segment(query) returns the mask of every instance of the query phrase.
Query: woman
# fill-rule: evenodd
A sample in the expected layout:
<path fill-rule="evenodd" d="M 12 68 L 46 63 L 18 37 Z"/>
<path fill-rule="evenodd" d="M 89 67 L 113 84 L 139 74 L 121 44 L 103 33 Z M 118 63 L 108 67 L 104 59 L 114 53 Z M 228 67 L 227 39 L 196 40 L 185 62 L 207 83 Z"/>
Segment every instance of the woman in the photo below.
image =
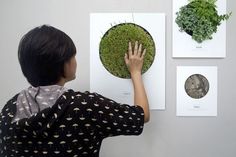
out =
<path fill-rule="evenodd" d="M 76 92 L 71 89 L 64 88 L 65 83 L 75 79 L 76 67 L 77 66 L 75 57 L 76 53 L 76 49 L 74 44 L 70 37 L 63 32 L 51 26 L 44 25 L 35 28 L 30 31 L 21 39 L 18 50 L 18 56 L 22 71 L 31 86 L 17 94 L 7 102 L 0 115 L 0 156 L 25 156 L 29 157 L 40 156 L 50 157 L 55 156 L 69 156 L 73 157 L 80 156 L 98 157 L 102 140 L 108 136 L 127 135 L 138 135 L 142 133 L 144 122 L 149 122 L 149 110 L 147 98 L 141 75 L 144 55 L 146 50 L 142 50 L 142 45 L 136 42 L 133 50 L 130 42 L 127 55 L 126 53 L 124 60 L 131 74 L 134 90 L 134 101 L 136 105 L 132 106 L 115 102 L 96 93 L 84 92 Z"/>

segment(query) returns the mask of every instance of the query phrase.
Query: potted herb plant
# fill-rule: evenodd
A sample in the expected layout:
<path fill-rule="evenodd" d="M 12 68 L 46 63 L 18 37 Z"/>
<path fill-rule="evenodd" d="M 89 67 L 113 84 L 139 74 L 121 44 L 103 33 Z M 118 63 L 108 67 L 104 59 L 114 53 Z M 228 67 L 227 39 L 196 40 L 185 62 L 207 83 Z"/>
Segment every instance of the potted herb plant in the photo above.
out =
<path fill-rule="evenodd" d="M 220 15 L 218 13 L 216 4 L 215 4 L 217 0 L 189 0 L 189 3 L 186 5 L 181 7 L 179 11 L 180 12 L 175 13 L 177 14 L 177 18 L 175 20 L 180 29 L 180 31 L 183 31 L 192 36 L 192 39 L 199 43 L 201 43 L 206 40 L 211 39 L 212 39 L 212 34 L 217 32 L 217 28 L 221 23 L 222 21 L 226 20 L 230 17 L 231 13 L 230 14 L 226 14 Z"/>
<path fill-rule="evenodd" d="M 139 43 L 142 43 L 143 47 L 146 48 L 146 53 L 143 66 L 142 73 L 145 73 L 151 66 L 154 60 L 155 54 L 155 44 L 150 34 L 142 27 L 136 24 L 132 23 L 122 23 L 112 27 L 105 33 L 100 42 L 99 49 L 100 60 L 107 71 L 111 73 L 113 75 L 120 78 L 130 78 L 130 74 L 125 64 L 124 57 L 125 53 L 129 52 L 128 51 L 128 42 L 130 41 L 134 44 L 135 41 L 139 41 Z"/>

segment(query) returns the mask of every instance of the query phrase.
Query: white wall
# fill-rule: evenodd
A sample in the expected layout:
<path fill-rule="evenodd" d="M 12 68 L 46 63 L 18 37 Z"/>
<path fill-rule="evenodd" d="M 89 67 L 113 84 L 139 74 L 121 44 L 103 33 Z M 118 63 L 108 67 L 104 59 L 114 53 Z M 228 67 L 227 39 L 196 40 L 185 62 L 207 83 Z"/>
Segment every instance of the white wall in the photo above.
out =
<path fill-rule="evenodd" d="M 105 139 L 101 150 L 101 157 L 121 157 L 119 156 L 128 157 L 132 156 L 139 157 L 147 156 L 150 157 L 235 157 L 236 151 L 236 127 L 235 123 L 236 119 L 236 92 L 235 88 L 236 70 L 235 71 L 236 61 L 235 45 L 236 25 L 236 2 L 232 0 L 227 1 L 228 10 L 233 11 L 233 15 L 227 23 L 227 57 L 224 59 L 172 59 L 172 32 L 172 0 L 83 0 L 0 0 L 0 81 L 1 92 L 0 93 L 0 108 L 15 94 L 29 85 L 25 80 L 20 69 L 17 58 L 17 46 L 22 35 L 26 33 L 29 29 L 42 24 L 49 24 L 61 29 L 71 36 L 76 45 L 78 52 L 77 59 L 78 63 L 77 80 L 67 85 L 76 90 L 89 90 L 89 12 L 160 12 L 166 14 L 166 57 L 167 66 L 166 83 L 166 111 L 151 111 L 151 122 L 145 126 L 143 135 L 137 137 L 118 137 Z M 176 117 L 176 65 L 214 65 L 218 66 L 218 117 Z"/>

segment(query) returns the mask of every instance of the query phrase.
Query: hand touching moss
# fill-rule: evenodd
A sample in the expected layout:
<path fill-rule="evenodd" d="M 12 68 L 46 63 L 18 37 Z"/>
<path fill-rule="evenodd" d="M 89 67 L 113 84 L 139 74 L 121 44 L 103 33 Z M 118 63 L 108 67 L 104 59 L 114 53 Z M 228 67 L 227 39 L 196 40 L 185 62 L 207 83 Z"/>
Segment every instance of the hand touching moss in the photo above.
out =
<path fill-rule="evenodd" d="M 145 48 L 142 53 L 142 49 L 142 44 L 138 44 L 138 41 L 135 42 L 134 50 L 132 50 L 132 46 L 130 41 L 129 43 L 128 54 L 126 52 L 125 57 L 125 62 L 128 68 L 131 75 L 136 73 L 140 73 L 140 75 L 142 70 L 143 64 L 143 62 L 146 51 L 146 50 Z"/>
<path fill-rule="evenodd" d="M 135 105 L 137 105 L 143 108 L 144 112 L 144 122 L 148 122 L 150 118 L 149 104 L 142 78 L 141 72 L 142 70 L 143 62 L 146 51 L 146 49 L 145 48 L 142 53 L 142 45 L 141 43 L 139 46 L 137 40 L 135 43 L 134 50 L 132 50 L 131 42 L 129 42 L 128 54 L 125 54 L 125 62 L 130 72 L 134 90 L 134 101 Z"/>

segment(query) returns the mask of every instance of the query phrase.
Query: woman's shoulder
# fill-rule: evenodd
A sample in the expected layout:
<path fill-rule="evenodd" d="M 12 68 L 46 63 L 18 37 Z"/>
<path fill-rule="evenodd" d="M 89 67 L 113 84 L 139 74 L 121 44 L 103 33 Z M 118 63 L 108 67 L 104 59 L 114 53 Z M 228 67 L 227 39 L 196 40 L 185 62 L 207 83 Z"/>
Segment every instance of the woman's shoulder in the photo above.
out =
<path fill-rule="evenodd" d="M 3 105 L 2 112 L 5 110 L 8 111 L 12 109 L 14 104 L 16 104 L 17 98 L 19 94 L 18 92 L 17 94 L 16 94 L 8 100 L 4 106 Z"/>
<path fill-rule="evenodd" d="M 84 98 L 91 98 L 98 97 L 102 97 L 101 95 L 95 92 L 87 91 L 82 92 L 80 91 L 76 91 L 72 89 L 68 89 L 67 91 L 62 94 L 62 98 L 63 96 L 67 96 L 73 99 L 76 95 L 77 98 L 83 97 Z"/>

